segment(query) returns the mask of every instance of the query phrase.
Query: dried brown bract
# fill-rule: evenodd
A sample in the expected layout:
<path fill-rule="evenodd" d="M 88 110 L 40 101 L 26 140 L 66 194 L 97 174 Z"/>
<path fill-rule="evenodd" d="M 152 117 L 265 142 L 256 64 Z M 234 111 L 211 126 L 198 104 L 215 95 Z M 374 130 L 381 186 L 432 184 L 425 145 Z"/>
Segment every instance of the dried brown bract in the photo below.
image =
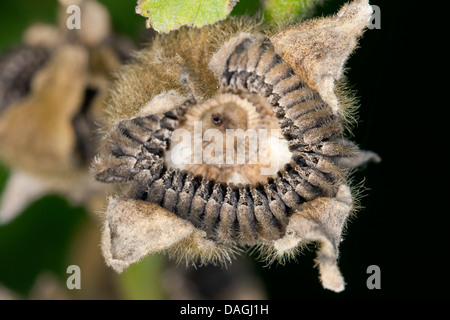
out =
<path fill-rule="evenodd" d="M 31 26 L 24 34 L 24 43 L 3 55 L 0 64 L 0 159 L 11 168 L 11 176 L 1 199 L 0 220 L 6 222 L 22 211 L 28 203 L 49 192 L 54 192 L 64 195 L 76 203 L 90 202 L 94 196 L 105 191 L 104 187 L 89 176 L 88 166 L 93 157 L 98 144 L 98 120 L 103 112 L 103 104 L 108 94 L 111 72 L 117 70 L 131 48 L 129 42 L 117 38 L 112 34 L 108 13 L 104 7 L 95 1 L 85 0 L 76 2 L 81 6 L 82 29 L 69 30 L 66 26 L 66 6 L 61 1 L 60 26 L 37 24 Z"/>
<path fill-rule="evenodd" d="M 320 242 L 317 261 L 323 286 L 334 291 L 344 290 L 344 281 L 336 264 L 341 234 L 354 202 L 348 183 L 348 170 L 377 156 L 363 152 L 343 137 L 347 106 L 336 95 L 334 85 L 342 75 L 343 65 L 369 20 L 372 11 L 367 1 L 358 0 L 344 6 L 334 17 L 308 21 L 268 36 L 255 21 L 234 18 L 200 29 L 182 29 L 174 33 L 157 37 L 151 46 L 139 53 L 135 61 L 120 72 L 108 104 L 101 152 L 93 163 L 92 171 L 99 181 L 118 183 L 120 190 L 109 198 L 103 237 L 103 252 L 108 264 L 120 272 L 149 253 L 167 251 L 178 259 L 202 263 L 222 263 L 227 261 L 243 246 L 257 246 L 268 260 L 282 260 L 293 255 L 307 242 Z M 263 172 L 264 163 L 243 164 L 223 162 L 224 157 L 204 143 L 208 129 L 216 129 L 215 142 L 226 151 L 236 151 L 242 146 L 249 148 L 253 145 L 247 142 L 224 144 L 228 130 L 280 129 L 281 135 L 268 144 L 268 157 L 279 164 L 274 172 Z M 192 136 L 201 136 L 199 147 L 204 160 L 198 164 L 191 153 L 185 158 L 193 161 L 181 165 L 174 153 L 180 142 L 173 137 L 179 130 Z M 204 126 L 196 132 L 196 122 Z"/>

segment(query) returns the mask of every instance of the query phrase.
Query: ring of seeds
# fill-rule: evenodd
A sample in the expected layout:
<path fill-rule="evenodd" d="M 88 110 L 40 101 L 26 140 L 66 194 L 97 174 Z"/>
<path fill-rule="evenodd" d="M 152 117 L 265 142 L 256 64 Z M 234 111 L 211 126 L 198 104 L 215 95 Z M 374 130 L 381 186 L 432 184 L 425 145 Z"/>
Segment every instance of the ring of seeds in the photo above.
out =
<path fill-rule="evenodd" d="M 242 185 L 233 185 L 194 175 L 188 171 L 169 167 L 164 160 L 164 154 L 168 148 L 171 135 L 187 112 L 196 102 L 191 100 L 164 114 L 158 114 L 121 121 L 110 137 L 110 156 L 114 157 L 118 164 L 97 173 L 95 178 L 104 182 L 131 182 L 133 186 L 129 196 L 134 199 L 148 201 L 159 205 L 205 231 L 208 238 L 221 242 L 237 241 L 248 244 L 255 243 L 259 237 L 268 240 L 280 239 L 291 214 L 300 208 L 303 203 L 321 196 L 333 197 L 346 172 L 336 164 L 336 157 L 350 156 L 349 146 L 344 144 L 340 138 L 343 131 L 341 120 L 321 98 L 317 92 L 308 87 L 305 83 L 275 52 L 270 40 L 250 37 L 243 38 L 227 59 L 225 68 L 220 78 L 221 93 L 241 95 L 256 94 L 265 99 L 272 107 L 272 112 L 278 119 L 278 123 L 293 155 L 290 162 L 273 177 L 262 183 Z"/>

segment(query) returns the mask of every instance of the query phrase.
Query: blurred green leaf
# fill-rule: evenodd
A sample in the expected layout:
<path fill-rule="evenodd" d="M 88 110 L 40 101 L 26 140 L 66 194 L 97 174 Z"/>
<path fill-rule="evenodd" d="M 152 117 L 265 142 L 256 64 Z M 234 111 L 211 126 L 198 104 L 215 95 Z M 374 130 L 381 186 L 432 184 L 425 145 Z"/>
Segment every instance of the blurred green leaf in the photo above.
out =
<path fill-rule="evenodd" d="M 266 0 L 264 4 L 264 13 L 265 19 L 269 22 L 274 22 L 278 23 L 291 22 L 297 21 L 311 14 L 316 5 L 323 4 L 323 0 Z"/>
<path fill-rule="evenodd" d="M 45 271 L 52 272 L 61 279 L 65 279 L 67 266 L 65 262 L 69 249 L 71 241 L 76 232 L 78 227 L 87 217 L 83 208 L 70 206 L 66 200 L 56 196 L 47 196 L 32 204 L 18 217 L 6 225 L 0 226 L 0 283 L 25 297 L 29 293 L 38 275 Z"/>
<path fill-rule="evenodd" d="M 199 27 L 209 24 L 212 24 L 218 21 L 226 18 L 235 4 L 237 0 L 168 0 L 164 1 L 156 0 L 139 0 L 136 8 L 136 12 L 143 16 L 148 18 L 147 22 L 149 27 L 153 27 L 157 32 L 168 32 L 179 28 L 184 25 Z"/>
<path fill-rule="evenodd" d="M 120 34 L 124 34 L 132 39 L 137 40 L 142 32 L 145 28 L 142 23 L 142 20 L 138 17 L 134 11 L 136 6 L 136 2 L 131 0 L 126 1 L 108 0 L 99 0 L 99 2 L 106 6 L 108 10 L 111 17 L 112 23 L 114 30 Z"/>
<path fill-rule="evenodd" d="M 8 179 L 9 173 L 6 167 L 4 166 L 0 163 L 0 197 L 5 187 L 7 179 Z"/>
<path fill-rule="evenodd" d="M 23 0 L 0 0 L 0 27 L 2 31 L 0 37 L 0 50 L 11 46 L 20 43 L 23 32 L 34 23 L 38 22 L 45 23 L 55 23 L 57 20 L 57 14 L 58 2 L 55 0 L 41 0 L 37 1 Z"/>
<path fill-rule="evenodd" d="M 251 16 L 255 15 L 261 7 L 261 1 L 259 0 L 240 0 L 234 7 L 230 15 L 237 16 L 249 15 Z"/>
<path fill-rule="evenodd" d="M 125 299 L 136 300 L 160 300 L 165 298 L 161 283 L 162 265 L 163 261 L 161 255 L 154 254 L 147 257 L 138 263 L 132 265 L 119 276 L 119 281 L 124 300 Z"/>

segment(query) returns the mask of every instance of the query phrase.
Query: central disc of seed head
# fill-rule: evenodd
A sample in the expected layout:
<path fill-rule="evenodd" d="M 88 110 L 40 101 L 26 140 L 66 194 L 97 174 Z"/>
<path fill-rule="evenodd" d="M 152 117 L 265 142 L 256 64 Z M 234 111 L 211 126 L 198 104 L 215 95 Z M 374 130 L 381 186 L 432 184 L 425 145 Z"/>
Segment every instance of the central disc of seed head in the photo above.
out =
<path fill-rule="evenodd" d="M 279 169 L 289 162 L 292 155 L 288 149 L 286 141 L 282 139 L 276 116 L 272 115 L 271 107 L 265 99 L 255 94 L 248 94 L 222 93 L 206 102 L 193 105 L 186 111 L 185 120 L 181 122 L 174 132 L 176 138 L 181 131 L 182 139 L 172 139 L 169 151 L 166 155 L 166 161 L 170 166 L 189 171 L 196 175 L 201 175 L 206 178 L 220 182 L 239 184 L 253 184 L 259 182 L 265 182 L 269 177 L 273 177 Z"/>

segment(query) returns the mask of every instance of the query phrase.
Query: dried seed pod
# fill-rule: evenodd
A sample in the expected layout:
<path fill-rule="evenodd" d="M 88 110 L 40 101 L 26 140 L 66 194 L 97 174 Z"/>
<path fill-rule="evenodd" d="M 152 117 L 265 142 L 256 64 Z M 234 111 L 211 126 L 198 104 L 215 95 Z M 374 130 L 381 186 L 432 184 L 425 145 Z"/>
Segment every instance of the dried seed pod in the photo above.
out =
<path fill-rule="evenodd" d="M 106 211 L 107 216 L 127 215 L 127 206 L 145 216 L 151 216 L 156 204 L 161 212 L 173 219 L 177 217 L 195 230 L 176 244 L 170 238 L 158 250 L 169 250 L 188 260 L 200 258 L 201 262 L 227 260 L 236 245 L 260 245 L 270 257 L 282 259 L 295 253 L 302 241 L 320 241 L 328 248 L 320 251 L 319 263 L 324 287 L 337 291 L 342 290 L 343 281 L 336 264 L 336 260 L 342 227 L 352 207 L 352 198 L 346 181 L 348 168 L 356 162 L 357 148 L 343 138 L 345 114 L 329 94 L 336 95 L 328 80 L 338 80 L 340 73 L 330 56 L 335 55 L 335 61 L 345 61 L 365 26 L 361 21 L 370 17 L 368 1 L 359 0 L 347 5 L 333 18 L 320 19 L 281 31 L 278 35 L 290 43 L 281 42 L 277 36 L 268 37 L 254 21 L 233 18 L 201 29 L 183 29 L 168 35 L 158 36 L 150 47 L 140 52 L 134 62 L 123 68 L 109 101 L 102 152 L 93 163 L 93 172 L 98 180 L 108 182 L 120 177 L 130 189 L 111 199 L 111 203 L 120 203 L 121 212 L 111 208 Z M 103 237 L 106 262 L 118 271 L 122 265 L 136 261 L 123 255 L 116 257 L 114 247 L 126 245 L 119 240 L 126 234 L 108 234 Z M 139 180 L 140 167 L 156 161 L 164 168 L 151 183 Z M 301 49 L 297 55 L 290 42 L 297 43 L 296 37 L 303 39 L 302 48 L 318 44 L 311 58 Z M 157 250 L 151 244 L 127 249 L 144 256 Z M 108 219 L 105 228 L 128 231 L 127 221 L 119 220 L 112 224 Z M 337 43 L 332 40 L 336 32 L 345 33 L 340 39 L 347 43 Z M 316 43 L 310 32 L 320 33 L 320 41 Z M 326 46 L 327 37 L 332 45 L 341 46 L 335 50 Z M 146 237 L 147 228 L 132 237 Z M 281 132 L 281 136 L 261 134 L 270 131 Z M 134 129 L 131 123 L 149 123 Z M 236 135 L 229 136 L 230 131 L 244 133 L 243 137 Z M 123 158 L 133 158 L 131 162 L 117 161 Z M 163 221 L 157 223 L 165 235 Z M 135 203 L 149 203 L 140 209 Z"/>
<path fill-rule="evenodd" d="M 11 168 L 12 173 L 0 202 L 0 221 L 6 222 L 22 211 L 28 203 L 47 193 L 55 192 L 66 196 L 75 203 L 93 205 L 95 210 L 100 202 L 95 197 L 105 192 L 105 186 L 92 180 L 89 174 L 89 165 L 95 155 L 99 140 L 98 123 L 103 111 L 103 104 L 109 91 L 110 73 L 118 69 L 127 52 L 131 49 L 127 41 L 120 40 L 112 33 L 108 13 L 102 5 L 92 0 L 83 0 L 78 3 L 81 7 L 83 28 L 79 30 L 68 30 L 66 24 L 67 16 L 66 9 L 68 5 L 61 4 L 60 27 L 40 24 L 32 25 L 24 34 L 24 44 L 12 49 L 0 57 L 0 159 Z M 110 177 L 114 170 L 110 170 L 107 179 L 116 181 L 121 179 Z"/>
<path fill-rule="evenodd" d="M 44 64 L 48 61 L 50 54 L 48 50 L 42 47 L 35 47 L 28 46 L 14 49 L 2 55 L 0 63 L 0 70 L 2 70 L 0 77 L 0 112 L 7 107 L 26 96 L 31 91 L 31 81 L 38 70 L 42 68 Z"/>

